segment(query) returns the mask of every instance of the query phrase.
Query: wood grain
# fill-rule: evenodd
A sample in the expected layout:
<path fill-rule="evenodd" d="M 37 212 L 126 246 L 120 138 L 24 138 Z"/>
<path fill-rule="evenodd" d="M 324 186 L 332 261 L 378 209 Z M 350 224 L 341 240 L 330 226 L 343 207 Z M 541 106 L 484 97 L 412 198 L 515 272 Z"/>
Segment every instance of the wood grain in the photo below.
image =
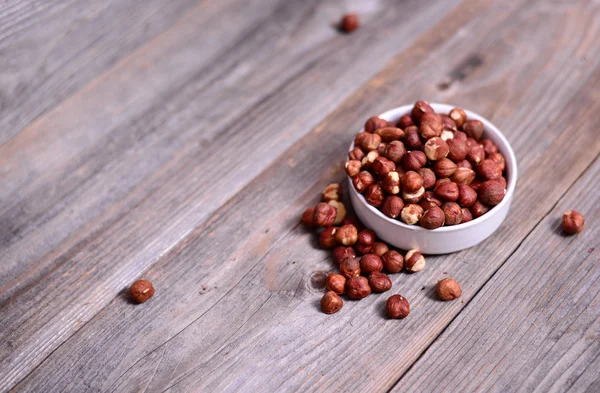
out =
<path fill-rule="evenodd" d="M 531 3 L 513 3 L 509 13 L 505 4 L 489 4 L 472 1 L 462 5 L 307 136 L 300 141 L 251 184 L 156 263 L 146 276 L 156 283 L 158 296 L 141 308 L 127 304 L 120 296 L 46 359 L 16 390 L 78 390 L 84 387 L 99 390 L 177 390 L 237 391 L 243 389 L 288 390 L 378 390 L 389 388 L 462 308 L 461 303 L 440 304 L 431 298 L 432 286 L 448 270 L 464 284 L 466 301 L 476 293 L 596 156 L 600 147 L 593 126 L 599 119 L 595 87 L 600 77 L 598 52 L 585 33 L 597 29 L 594 8 L 568 8 L 568 17 Z M 371 297 L 360 302 L 348 302 L 340 314 L 330 317 L 318 313 L 319 288 L 311 284 L 311 274 L 330 269 L 325 252 L 315 250 L 304 230 L 296 226 L 298 214 L 333 176 L 341 177 L 341 168 L 331 157 L 342 157 L 349 138 L 367 114 L 429 94 L 436 101 L 453 101 L 487 115 L 506 132 L 516 150 L 522 175 L 511 215 L 496 235 L 477 248 L 449 256 L 428 259 L 430 268 L 417 275 L 395 277 L 394 283 L 413 303 L 413 317 L 400 323 L 381 318 L 381 305 L 386 297 Z M 560 48 L 544 51 L 539 46 L 541 36 L 562 42 Z M 539 50 L 522 64 L 514 55 Z M 583 51 L 590 57 L 583 67 L 575 55 Z M 464 59 L 449 56 L 460 48 L 469 54 Z M 559 163 L 553 158 L 559 150 L 566 158 Z M 435 58 L 450 59 L 441 69 Z M 555 70 L 562 69 L 567 77 L 558 79 Z M 533 22 L 547 20 L 543 31 Z M 101 273 L 91 272 L 90 280 L 102 278 Z M 490 91 L 497 93 L 498 101 L 490 100 Z M 470 61 L 476 53 L 485 61 Z M 539 100 L 546 90 L 554 93 Z"/>
<path fill-rule="evenodd" d="M 536 227 L 499 271 L 422 357 L 397 384 L 393 392 L 472 392 L 481 391 L 504 392 L 573 392 L 596 391 L 600 383 L 599 367 L 600 361 L 600 294 L 598 290 L 600 277 L 600 199 L 600 156 L 554 208 Z M 562 212 L 577 208 L 586 218 L 586 230 L 578 236 L 564 236 L 559 228 Z"/>

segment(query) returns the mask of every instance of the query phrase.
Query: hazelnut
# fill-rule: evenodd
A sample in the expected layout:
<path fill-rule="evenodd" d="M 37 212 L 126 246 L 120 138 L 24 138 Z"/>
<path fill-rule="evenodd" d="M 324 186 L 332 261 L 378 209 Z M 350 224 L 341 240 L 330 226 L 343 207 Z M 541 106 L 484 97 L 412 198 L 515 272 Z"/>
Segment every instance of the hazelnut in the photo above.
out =
<path fill-rule="evenodd" d="M 375 180 L 371 174 L 367 171 L 361 171 L 359 174 L 352 178 L 355 189 L 360 193 L 365 193 L 368 188 L 375 183 Z"/>
<path fill-rule="evenodd" d="M 481 216 L 489 211 L 489 207 L 484 204 L 478 199 L 477 199 L 473 205 L 470 208 L 471 213 L 473 218 L 477 218 Z"/>
<path fill-rule="evenodd" d="M 465 207 L 469 207 L 473 205 L 477 199 L 477 192 L 472 188 L 468 185 L 462 184 L 458 184 L 459 194 L 457 201 L 460 205 Z"/>
<path fill-rule="evenodd" d="M 434 190 L 435 194 L 443 200 L 448 201 L 456 201 L 459 196 L 459 190 L 457 184 L 451 181 L 449 181 L 437 185 Z"/>
<path fill-rule="evenodd" d="M 151 282 L 147 280 L 141 279 L 143 280 L 138 280 L 134 282 L 131 286 L 129 290 L 131 299 L 137 303 L 143 303 L 150 299 L 155 294 L 155 290 Z"/>
<path fill-rule="evenodd" d="M 454 134 L 453 131 L 448 130 L 444 129 L 441 134 L 440 138 L 443 140 L 447 142 L 447 141 L 452 139 L 454 138 Z"/>
<path fill-rule="evenodd" d="M 436 291 L 439 298 L 443 301 L 447 301 L 455 299 L 461 296 L 462 292 L 461 288 L 458 282 L 451 278 L 445 278 L 437 282 Z"/>
<path fill-rule="evenodd" d="M 375 159 L 372 165 L 372 168 L 374 172 L 380 176 L 383 176 L 390 172 L 394 171 L 396 168 L 395 164 L 391 161 L 384 157 L 379 156 Z"/>
<path fill-rule="evenodd" d="M 424 212 L 420 220 L 420 225 L 427 229 L 433 229 L 438 228 L 444 225 L 444 213 L 440 207 L 434 205 Z"/>
<path fill-rule="evenodd" d="M 336 238 L 336 233 L 338 232 L 338 228 L 336 227 L 329 227 L 324 229 L 321 233 L 319 237 L 319 245 L 323 248 L 327 249 L 335 247 L 337 245 Z"/>
<path fill-rule="evenodd" d="M 500 203 L 503 199 L 506 191 L 504 187 L 499 181 L 489 180 L 482 183 L 479 189 L 479 197 L 483 203 L 490 206 L 494 206 Z"/>
<path fill-rule="evenodd" d="M 382 212 L 387 216 L 391 218 L 397 218 L 400 214 L 401 210 L 404 208 L 404 204 L 403 200 L 399 197 L 395 195 L 392 195 L 385 198 L 382 207 Z"/>
<path fill-rule="evenodd" d="M 384 254 L 381 258 L 384 267 L 387 272 L 392 273 L 398 273 L 403 269 L 404 265 L 404 259 L 401 254 L 394 250 L 390 250 Z"/>
<path fill-rule="evenodd" d="M 406 270 L 409 272 L 417 272 L 422 270 L 425 266 L 425 259 L 423 255 L 417 250 L 413 249 L 413 250 L 408 251 L 405 257 L 405 261 L 404 265 Z"/>
<path fill-rule="evenodd" d="M 454 108 L 449 112 L 449 116 L 455 123 L 458 127 L 460 127 L 464 125 L 467 119 L 467 116 L 464 110 L 459 108 Z"/>
<path fill-rule="evenodd" d="M 387 316 L 392 319 L 401 319 L 405 318 L 409 315 L 410 311 L 410 306 L 407 300 L 401 295 L 396 294 L 389 297 L 386 303 Z"/>
<path fill-rule="evenodd" d="M 467 137 L 465 141 L 466 146 L 470 149 L 471 148 L 478 145 L 482 147 L 483 148 L 483 146 L 481 146 L 481 144 L 474 139 L 470 137 Z"/>
<path fill-rule="evenodd" d="M 379 155 L 379 156 L 383 156 L 384 153 L 387 146 L 387 144 L 382 142 L 382 144 L 381 142 L 376 150 Z"/>
<path fill-rule="evenodd" d="M 313 217 L 313 223 L 318 226 L 327 227 L 332 226 L 334 222 L 337 215 L 336 208 L 326 203 L 321 202 L 314 208 Z"/>
<path fill-rule="evenodd" d="M 366 169 L 370 169 L 375 160 L 379 157 L 379 153 L 376 151 L 369 151 L 364 157 L 361 162 L 362 166 Z"/>
<path fill-rule="evenodd" d="M 404 131 L 399 128 L 393 127 L 382 127 L 384 128 L 379 128 L 375 130 L 375 134 L 379 135 L 380 136 L 382 141 L 387 143 L 392 141 L 399 140 L 403 137 L 404 137 Z"/>
<path fill-rule="evenodd" d="M 446 130 L 456 131 L 457 130 L 457 126 L 454 120 L 448 115 L 444 114 L 440 114 L 443 124 L 443 129 Z M 451 139 L 454 136 L 452 135 Z"/>
<path fill-rule="evenodd" d="M 419 134 L 425 139 L 427 139 L 440 136 L 442 132 L 443 128 L 443 123 L 442 119 L 440 115 L 432 112 L 427 112 L 422 115 L 420 121 Z"/>
<path fill-rule="evenodd" d="M 360 243 L 356 243 L 358 244 L 355 244 L 354 248 L 359 254 L 364 255 L 370 253 L 372 249 L 372 245 L 368 245 Z"/>
<path fill-rule="evenodd" d="M 447 143 L 443 139 L 439 137 L 432 137 L 425 143 L 424 147 L 424 151 L 428 159 L 432 161 L 436 161 L 446 157 L 449 152 L 449 147 Z"/>
<path fill-rule="evenodd" d="M 454 174 L 457 168 L 456 164 L 448 158 L 443 158 L 434 163 L 434 171 L 437 177 L 448 177 Z"/>
<path fill-rule="evenodd" d="M 358 237 L 357 242 L 361 244 L 372 246 L 374 243 L 376 239 L 376 235 L 374 231 L 370 229 L 363 229 L 358 233 Z"/>
<path fill-rule="evenodd" d="M 403 157 L 406 152 L 404 145 L 401 141 L 393 141 L 387 144 L 386 148 L 384 152 L 384 156 L 389 160 L 396 164 L 400 163 Z"/>
<path fill-rule="evenodd" d="M 376 150 L 379 145 L 382 141 L 381 142 L 381 137 L 379 136 L 380 135 L 367 133 L 361 137 L 359 141 L 360 146 L 363 150 L 367 151 Z"/>
<path fill-rule="evenodd" d="M 457 203 L 453 202 L 446 202 L 442 207 L 443 212 L 445 219 L 445 225 L 451 226 L 452 225 L 456 225 L 461 223 L 463 214 L 462 209 Z"/>
<path fill-rule="evenodd" d="M 497 152 L 494 153 L 490 154 L 489 154 L 488 158 L 495 162 L 503 173 L 504 169 L 505 171 L 505 161 L 504 157 L 501 153 Z"/>
<path fill-rule="evenodd" d="M 381 242 L 375 242 L 373 245 L 371 253 L 381 258 L 384 254 L 388 252 L 389 250 L 388 246 L 385 243 Z"/>
<path fill-rule="evenodd" d="M 362 166 L 361 162 L 357 160 L 350 160 L 346 162 L 345 166 L 345 170 L 348 175 L 348 176 L 353 177 L 357 175 L 360 171 L 362 167 Z"/>
<path fill-rule="evenodd" d="M 326 279 L 326 286 L 327 290 L 332 291 L 337 294 L 344 294 L 346 290 L 346 279 L 343 275 L 339 274 L 329 274 Z"/>
<path fill-rule="evenodd" d="M 309 227 L 313 227 L 315 226 L 313 222 L 313 220 L 314 208 L 308 208 L 303 212 L 302 216 L 301 221 L 305 226 Z"/>
<path fill-rule="evenodd" d="M 405 129 L 405 135 L 404 140 L 406 147 L 410 150 L 423 150 L 423 145 L 421 141 L 418 129 L 416 126 L 410 126 Z"/>
<path fill-rule="evenodd" d="M 359 18 L 357 14 L 355 13 L 350 13 L 344 15 L 340 23 L 340 28 L 343 32 L 350 33 L 354 31 L 359 28 Z"/>
<path fill-rule="evenodd" d="M 364 152 L 359 148 L 361 147 L 356 146 L 350 151 L 348 155 L 350 160 L 355 160 L 360 162 L 365 156 Z"/>
<path fill-rule="evenodd" d="M 471 183 L 475 178 L 476 175 L 474 171 L 471 169 L 463 167 L 457 167 L 454 173 L 452 174 L 451 179 L 454 182 L 458 184 L 463 184 L 467 185 Z"/>
<path fill-rule="evenodd" d="M 430 191 L 426 191 L 423 195 L 419 204 L 424 210 L 427 210 L 434 206 L 441 207 L 443 202 L 439 200 L 436 196 L 434 192 Z"/>
<path fill-rule="evenodd" d="M 342 246 L 338 246 L 334 248 L 333 253 L 333 260 L 336 265 L 340 265 L 343 260 L 350 258 L 355 258 L 356 254 L 353 248 L 351 247 Z"/>
<path fill-rule="evenodd" d="M 435 185 L 434 184 L 434 189 L 440 185 L 443 184 L 451 182 L 452 181 L 448 178 L 439 178 L 441 179 L 437 179 Z"/>
<path fill-rule="evenodd" d="M 372 254 L 366 254 L 360 258 L 360 270 L 362 275 L 367 275 L 375 271 L 381 271 L 383 268 L 383 264 L 379 256 Z"/>
<path fill-rule="evenodd" d="M 347 282 L 347 290 L 349 298 L 355 300 L 359 300 L 364 298 L 371 294 L 371 289 L 369 285 L 368 279 L 364 277 L 352 277 Z"/>
<path fill-rule="evenodd" d="M 364 126 L 364 130 L 369 133 L 373 133 L 374 132 L 378 129 L 387 127 L 388 123 L 386 120 L 382 119 L 377 116 L 371 116 L 366 122 Z"/>
<path fill-rule="evenodd" d="M 408 204 L 402 209 L 401 214 L 401 218 L 406 224 L 411 225 L 418 223 L 424 212 L 422 207 L 416 204 Z"/>
<path fill-rule="evenodd" d="M 498 152 L 498 148 L 497 147 L 491 140 L 487 139 L 483 139 L 481 142 L 482 145 L 487 156 Z"/>
<path fill-rule="evenodd" d="M 464 132 L 460 131 L 455 131 L 453 140 L 454 139 L 458 141 L 466 142 L 467 138 L 468 138 L 467 136 Z"/>
<path fill-rule="evenodd" d="M 410 115 L 406 114 L 408 115 L 405 115 L 401 116 L 397 124 L 401 129 L 405 129 L 410 126 L 412 126 L 415 124 L 414 123 Z"/>
<path fill-rule="evenodd" d="M 405 154 L 402 161 L 403 168 L 407 171 L 417 171 L 427 163 L 427 158 L 424 152 L 417 150 L 413 150 Z"/>
<path fill-rule="evenodd" d="M 326 187 L 322 193 L 323 200 L 324 202 L 328 202 L 332 200 L 339 201 L 342 199 L 342 192 L 340 184 L 335 183 L 331 183 Z"/>
<path fill-rule="evenodd" d="M 417 172 L 413 171 L 407 171 L 402 178 L 402 189 L 408 193 L 412 193 L 418 190 L 423 187 L 424 180 Z"/>
<path fill-rule="evenodd" d="M 457 167 L 462 167 L 470 169 L 472 169 L 472 165 L 469 161 L 465 159 L 466 160 L 461 161 L 457 163 Z"/>
<path fill-rule="evenodd" d="M 484 180 L 496 180 L 502 176 L 502 172 L 497 164 L 493 160 L 489 159 L 484 159 L 476 168 L 478 175 Z"/>
<path fill-rule="evenodd" d="M 360 263 L 358 258 L 349 258 L 344 260 L 340 264 L 340 273 L 347 279 L 359 276 L 361 272 L 360 267 Z"/>
<path fill-rule="evenodd" d="M 482 122 L 478 120 L 467 120 L 463 127 L 464 132 L 470 137 L 476 140 L 478 140 L 482 137 L 484 130 L 484 126 Z"/>
<path fill-rule="evenodd" d="M 341 227 L 336 231 L 335 235 L 335 239 L 340 245 L 350 246 L 356 243 L 358 236 L 358 231 L 354 225 L 349 224 Z"/>
<path fill-rule="evenodd" d="M 382 185 L 386 192 L 394 195 L 400 193 L 400 176 L 397 172 L 393 171 L 386 174 L 383 178 Z"/>
<path fill-rule="evenodd" d="M 377 184 L 372 184 L 367 190 L 365 194 L 365 200 L 371 205 L 377 207 L 381 206 L 385 197 L 382 187 Z"/>
<path fill-rule="evenodd" d="M 321 300 L 321 310 L 326 314 L 332 314 L 336 313 L 342 309 L 343 305 L 343 301 L 336 293 L 332 291 L 327 291 L 324 295 Z"/>
<path fill-rule="evenodd" d="M 417 172 L 423 179 L 423 185 L 422 185 L 425 189 L 429 189 L 433 187 L 434 187 L 436 179 L 435 173 L 434 173 L 432 169 L 428 168 L 420 168 Z"/>
<path fill-rule="evenodd" d="M 465 141 L 455 139 L 451 139 L 446 142 L 449 149 L 448 155 L 447 157 L 453 161 L 459 163 L 457 162 L 463 161 L 467 157 L 468 149 Z"/>
<path fill-rule="evenodd" d="M 342 221 L 342 225 L 352 224 L 353 225 L 360 231 L 363 227 L 361 223 L 354 217 L 348 216 Z"/>
<path fill-rule="evenodd" d="M 411 112 L 411 116 L 413 121 L 415 124 L 419 124 L 423 115 L 426 113 L 432 113 L 434 112 L 433 108 L 429 105 L 429 103 L 425 101 L 420 100 L 415 103 L 415 104 Z"/>
<path fill-rule="evenodd" d="M 562 229 L 564 233 L 571 234 L 576 234 L 582 232 L 584 225 L 584 220 L 585 222 L 584 216 L 580 213 L 574 210 L 566 212 L 562 214 Z"/>
<path fill-rule="evenodd" d="M 480 145 L 475 145 L 471 147 L 470 146 L 467 156 L 467 158 L 471 163 L 476 165 L 483 161 L 485 157 L 485 153 L 482 146 Z"/>
<path fill-rule="evenodd" d="M 385 292 L 391 289 L 392 285 L 392 281 L 390 279 L 386 274 L 377 271 L 370 274 L 368 279 L 369 285 L 373 292 Z"/>
<path fill-rule="evenodd" d="M 412 193 L 402 192 L 402 197 L 405 202 L 413 204 L 419 203 L 425 191 L 425 190 L 422 186 L 420 189 Z"/>
<path fill-rule="evenodd" d="M 482 182 L 480 180 L 476 179 L 469 184 L 469 185 L 472 189 L 478 193 L 479 192 L 479 188 Z"/>
<path fill-rule="evenodd" d="M 465 223 L 471 221 L 473 218 L 471 213 L 469 209 L 465 208 L 462 208 L 462 212 L 463 214 L 461 223 Z"/>

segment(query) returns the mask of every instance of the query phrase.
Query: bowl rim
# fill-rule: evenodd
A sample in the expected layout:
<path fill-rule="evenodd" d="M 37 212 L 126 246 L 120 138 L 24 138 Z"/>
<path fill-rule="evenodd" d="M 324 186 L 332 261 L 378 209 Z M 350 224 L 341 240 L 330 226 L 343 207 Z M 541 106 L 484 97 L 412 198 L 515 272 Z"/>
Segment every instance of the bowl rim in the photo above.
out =
<path fill-rule="evenodd" d="M 516 157 L 510 144 L 502 132 L 491 122 L 477 113 L 463 108 L 469 119 L 476 119 L 481 121 L 484 125 L 484 134 L 490 132 L 494 134 L 504 145 L 506 152 L 502 150 L 502 153 L 509 156 L 511 160 L 505 160 L 508 167 L 510 161 L 509 173 L 510 177 L 507 181 L 506 193 L 504 199 L 497 205 L 492 207 L 489 212 L 468 222 L 450 226 L 444 226 L 434 229 L 427 229 L 417 225 L 409 225 L 404 223 L 399 220 L 390 218 L 385 215 L 378 209 L 367 203 L 363 195 L 357 192 L 353 186 L 351 177 L 347 176 L 350 183 L 351 192 L 357 197 L 360 202 L 379 218 L 391 224 L 404 229 L 417 232 L 424 231 L 430 233 L 455 232 L 478 225 L 488 220 L 497 213 L 501 212 L 504 205 L 509 204 L 515 191 L 518 174 Z M 382 113 L 378 116 L 383 119 L 389 121 L 393 119 L 398 119 L 403 115 L 410 113 L 415 104 L 409 104 L 393 108 Z M 434 103 L 428 103 L 437 113 L 444 113 L 449 111 L 454 108 L 459 108 L 461 107 L 448 104 Z M 350 146 L 350 152 L 354 147 L 354 141 Z M 359 133 L 365 129 L 362 127 Z"/>

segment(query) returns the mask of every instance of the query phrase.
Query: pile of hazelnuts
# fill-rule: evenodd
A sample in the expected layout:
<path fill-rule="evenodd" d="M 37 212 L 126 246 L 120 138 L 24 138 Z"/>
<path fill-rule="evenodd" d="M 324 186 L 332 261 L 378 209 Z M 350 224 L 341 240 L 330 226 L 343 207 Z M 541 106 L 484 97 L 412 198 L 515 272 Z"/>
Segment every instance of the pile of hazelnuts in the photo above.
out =
<path fill-rule="evenodd" d="M 492 140 L 484 138 L 484 125 L 480 120 L 468 119 L 464 109 L 454 108 L 447 114 L 437 114 L 426 101 L 417 101 L 410 114 L 403 115 L 398 122 L 389 122 L 376 116 L 369 118 L 364 125 L 364 130 L 357 134 L 345 168 L 356 190 L 363 195 L 367 203 L 379 209 L 388 217 L 401 220 L 408 225 L 419 225 L 428 229 L 465 223 L 484 214 L 502 201 L 506 193 L 505 158 Z"/>

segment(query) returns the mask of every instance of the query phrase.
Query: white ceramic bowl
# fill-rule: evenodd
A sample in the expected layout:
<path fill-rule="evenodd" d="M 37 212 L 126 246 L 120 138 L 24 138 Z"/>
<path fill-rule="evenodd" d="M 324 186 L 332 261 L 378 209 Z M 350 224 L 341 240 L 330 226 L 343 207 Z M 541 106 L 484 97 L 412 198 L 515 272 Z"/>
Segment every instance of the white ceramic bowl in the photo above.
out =
<path fill-rule="evenodd" d="M 451 226 L 446 226 L 431 230 L 423 228 L 417 225 L 408 225 L 398 220 L 389 218 L 376 208 L 368 204 L 362 195 L 357 192 L 349 179 L 350 199 L 357 216 L 365 226 L 374 230 L 379 238 L 391 245 L 404 250 L 417 249 L 426 254 L 442 254 L 454 252 L 471 247 L 481 242 L 491 235 L 501 224 L 508 213 L 515 189 L 517 180 L 517 165 L 514 153 L 509 143 L 500 131 L 490 122 L 478 114 L 465 110 L 469 119 L 477 119 L 483 122 L 485 128 L 484 137 L 493 141 L 505 158 L 506 164 L 507 188 L 506 194 L 501 203 L 491 209 L 486 214 L 467 223 Z M 378 116 L 388 121 L 397 121 L 401 116 L 411 112 L 413 105 L 406 105 L 388 111 Z M 443 104 L 430 104 L 437 113 L 448 113 L 454 106 Z"/>

